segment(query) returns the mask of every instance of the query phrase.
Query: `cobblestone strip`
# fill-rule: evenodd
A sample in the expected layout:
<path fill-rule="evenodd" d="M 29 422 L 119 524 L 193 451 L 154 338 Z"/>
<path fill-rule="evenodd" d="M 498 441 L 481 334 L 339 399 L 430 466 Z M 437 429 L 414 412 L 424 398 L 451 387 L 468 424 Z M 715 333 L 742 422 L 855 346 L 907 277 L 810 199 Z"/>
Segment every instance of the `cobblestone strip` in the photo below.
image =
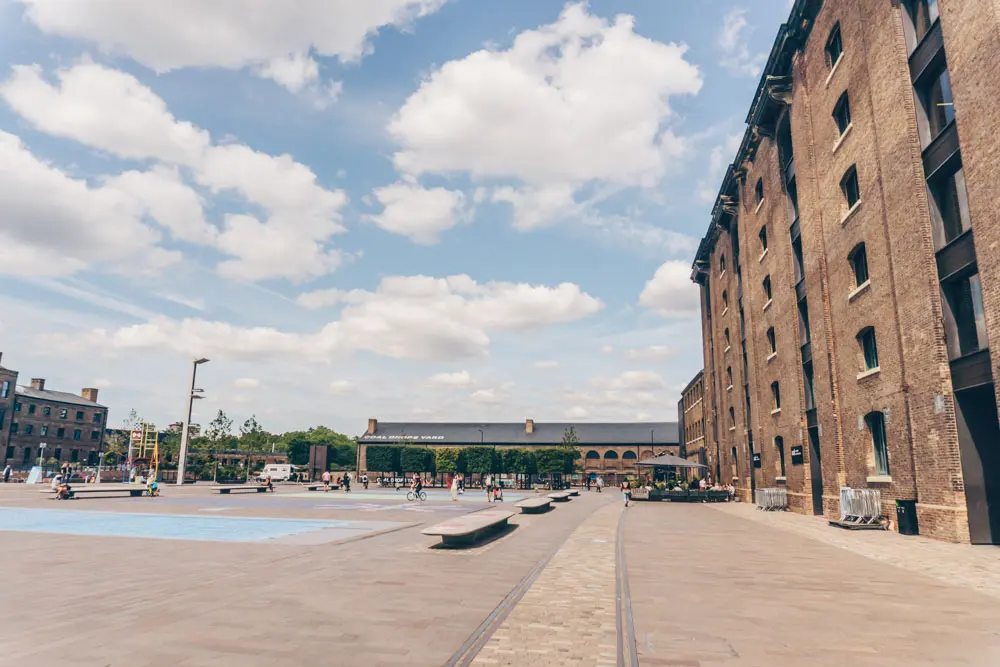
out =
<path fill-rule="evenodd" d="M 962 587 L 1000 598 L 1000 550 L 993 546 L 976 546 L 948 543 L 917 536 L 905 536 L 889 531 L 850 531 L 829 526 L 826 519 L 789 512 L 762 512 L 754 510 L 755 506 L 747 503 L 707 503 L 705 507 L 764 523 L 779 529 L 792 532 L 913 572 L 920 573 L 945 583 Z"/>
<path fill-rule="evenodd" d="M 504 665 L 556 667 L 586 665 L 615 667 L 617 662 L 616 533 L 621 505 L 611 504 L 598 510 L 575 530 L 476 658 L 472 664 L 483 666 Z"/>

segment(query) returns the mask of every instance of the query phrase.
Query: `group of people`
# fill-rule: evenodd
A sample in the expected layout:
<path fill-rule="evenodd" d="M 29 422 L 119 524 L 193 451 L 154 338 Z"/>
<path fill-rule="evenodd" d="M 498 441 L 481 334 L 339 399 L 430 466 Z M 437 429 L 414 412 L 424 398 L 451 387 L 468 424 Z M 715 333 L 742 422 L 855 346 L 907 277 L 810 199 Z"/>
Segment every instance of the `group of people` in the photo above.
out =
<path fill-rule="evenodd" d="M 587 490 L 590 491 L 593 483 L 598 493 L 601 493 L 604 486 L 604 481 L 603 477 L 598 475 L 594 480 L 588 475 L 585 480 L 585 485 Z"/>
<path fill-rule="evenodd" d="M 347 494 L 351 491 L 352 476 L 350 472 L 346 472 L 343 476 L 336 477 L 336 484 L 339 488 L 341 485 Z M 321 477 L 324 487 L 324 491 L 329 491 L 333 482 L 333 477 L 331 471 L 324 471 Z M 369 482 L 366 473 L 360 476 L 360 481 L 364 489 L 368 489 Z"/>

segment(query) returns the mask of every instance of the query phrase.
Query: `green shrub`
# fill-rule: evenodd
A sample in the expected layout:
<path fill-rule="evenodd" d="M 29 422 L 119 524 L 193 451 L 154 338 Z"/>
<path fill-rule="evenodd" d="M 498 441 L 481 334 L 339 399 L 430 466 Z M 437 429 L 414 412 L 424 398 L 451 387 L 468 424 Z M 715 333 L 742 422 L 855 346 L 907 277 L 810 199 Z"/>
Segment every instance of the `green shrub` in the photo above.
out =
<path fill-rule="evenodd" d="M 368 446 L 367 451 L 367 470 L 383 472 L 393 472 L 400 471 L 400 448 L 391 446 Z"/>

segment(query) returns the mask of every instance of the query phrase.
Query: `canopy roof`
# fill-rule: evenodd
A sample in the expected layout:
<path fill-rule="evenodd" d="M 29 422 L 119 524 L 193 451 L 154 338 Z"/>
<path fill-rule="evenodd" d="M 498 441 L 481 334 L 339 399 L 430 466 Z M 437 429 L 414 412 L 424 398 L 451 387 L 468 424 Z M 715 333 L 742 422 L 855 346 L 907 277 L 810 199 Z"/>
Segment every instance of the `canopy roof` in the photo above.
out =
<path fill-rule="evenodd" d="M 668 453 L 659 456 L 643 460 L 637 463 L 638 466 L 653 467 L 670 467 L 695 468 L 708 467 Z"/>

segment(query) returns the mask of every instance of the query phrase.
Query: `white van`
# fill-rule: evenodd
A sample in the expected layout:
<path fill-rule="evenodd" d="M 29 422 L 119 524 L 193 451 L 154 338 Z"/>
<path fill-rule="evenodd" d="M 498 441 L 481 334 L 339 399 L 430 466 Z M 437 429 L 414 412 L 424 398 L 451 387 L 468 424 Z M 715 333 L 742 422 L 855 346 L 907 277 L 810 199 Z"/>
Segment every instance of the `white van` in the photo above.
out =
<path fill-rule="evenodd" d="M 269 464 L 257 475 L 257 481 L 263 481 L 270 475 L 272 482 L 283 481 L 287 481 L 293 478 L 296 471 L 295 466 L 288 464 Z"/>

